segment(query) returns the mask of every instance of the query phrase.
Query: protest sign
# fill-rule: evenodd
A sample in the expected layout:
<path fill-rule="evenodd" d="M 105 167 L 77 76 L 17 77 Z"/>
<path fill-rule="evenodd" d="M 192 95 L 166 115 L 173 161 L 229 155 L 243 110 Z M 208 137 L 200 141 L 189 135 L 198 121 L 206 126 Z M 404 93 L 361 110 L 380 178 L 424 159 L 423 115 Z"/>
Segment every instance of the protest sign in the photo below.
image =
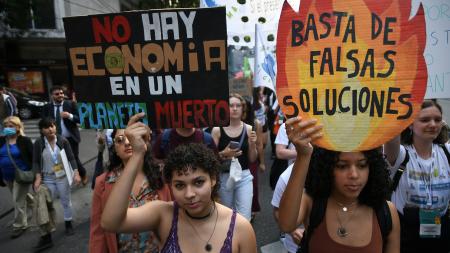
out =
<path fill-rule="evenodd" d="M 224 126 L 229 124 L 227 52 L 227 43 L 225 7 L 203 9 L 172 9 L 140 11 L 64 18 L 64 22 L 67 44 L 67 51 L 74 89 L 77 95 L 81 126 L 85 128 L 124 128 L 130 115 L 140 112 L 146 112 L 146 117 L 143 121 L 153 128 L 185 128 L 209 126 Z"/>
<path fill-rule="evenodd" d="M 278 28 L 277 47 L 277 93 L 279 103 L 287 118 L 297 116 L 304 118 L 316 118 L 324 127 L 324 136 L 314 143 L 326 149 L 341 151 L 355 151 L 375 148 L 390 140 L 410 124 L 419 110 L 426 90 L 427 72 L 423 54 L 425 46 L 425 24 L 423 8 L 419 8 L 416 15 L 410 19 L 411 3 L 397 0 L 370 1 L 358 0 L 341 1 L 337 0 L 327 1 L 302 0 L 299 12 L 294 11 L 288 3 L 284 2 Z"/>
<path fill-rule="evenodd" d="M 421 3 L 423 6 L 425 15 L 427 35 L 427 41 L 424 55 L 428 71 L 428 75 L 427 90 L 425 96 L 427 98 L 450 98 L 450 16 L 450 0 L 412 0 L 413 8 L 417 8 Z"/>

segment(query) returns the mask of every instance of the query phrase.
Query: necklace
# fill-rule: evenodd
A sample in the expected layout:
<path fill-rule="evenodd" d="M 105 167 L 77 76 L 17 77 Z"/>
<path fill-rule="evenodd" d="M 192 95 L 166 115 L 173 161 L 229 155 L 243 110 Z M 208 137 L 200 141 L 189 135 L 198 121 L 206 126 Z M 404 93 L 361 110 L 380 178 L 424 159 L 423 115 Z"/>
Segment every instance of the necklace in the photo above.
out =
<path fill-rule="evenodd" d="M 353 217 L 357 210 L 358 206 L 353 210 L 351 211 L 345 206 L 342 204 L 336 201 L 341 208 L 342 206 L 342 211 L 343 211 L 345 215 L 348 212 L 350 212 L 350 215 L 344 223 L 342 221 L 339 214 L 340 208 L 336 214 L 339 225 L 337 231 L 337 235 L 342 238 L 346 237 L 350 234 L 345 227 L 348 223 Z M 356 201 L 352 203 L 351 203 L 349 207 L 354 205 L 356 202 Z"/>
<path fill-rule="evenodd" d="M 211 216 L 212 212 L 213 213 L 215 209 L 215 203 L 210 209 L 209 213 L 203 216 L 198 217 L 190 215 L 188 211 L 185 209 L 184 211 L 188 217 L 192 219 L 199 220 L 205 219 Z"/>
<path fill-rule="evenodd" d="M 335 201 L 341 208 L 343 212 L 347 212 L 348 211 L 350 207 L 354 206 L 356 203 L 356 201 L 353 202 L 347 205 L 344 204 L 339 202 L 336 199 Z"/>
<path fill-rule="evenodd" d="M 212 245 L 209 243 L 211 239 L 214 234 L 217 223 L 218 217 L 218 210 L 216 209 L 215 202 L 214 205 L 213 210 L 216 210 L 216 217 L 214 225 L 212 232 L 207 241 L 206 241 L 202 239 L 197 231 L 190 221 L 189 219 L 186 219 L 196 234 L 198 238 L 206 243 L 204 247 L 204 249 L 208 252 L 210 252 L 212 249 Z M 188 217 L 192 217 L 192 216 L 188 214 L 189 213 L 185 211 Z M 212 211 L 205 217 L 209 217 L 213 211 Z M 195 217 L 198 219 L 199 219 L 199 217 Z"/>

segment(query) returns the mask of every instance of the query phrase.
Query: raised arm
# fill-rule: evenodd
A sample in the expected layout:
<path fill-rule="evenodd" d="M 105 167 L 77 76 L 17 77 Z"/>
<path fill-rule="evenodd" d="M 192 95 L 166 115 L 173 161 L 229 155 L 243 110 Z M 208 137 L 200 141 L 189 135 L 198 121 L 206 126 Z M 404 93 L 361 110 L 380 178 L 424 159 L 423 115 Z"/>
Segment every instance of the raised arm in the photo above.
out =
<path fill-rule="evenodd" d="M 384 144 L 384 152 L 386 156 L 386 158 L 390 165 L 394 165 L 396 161 L 400 151 L 400 136 L 397 136 L 388 142 Z"/>
<path fill-rule="evenodd" d="M 147 147 L 150 133 L 150 129 L 138 120 L 144 116 L 144 113 L 139 113 L 131 118 L 125 131 L 125 134 L 132 146 L 133 152 L 124 169 L 122 174 L 119 179 L 115 184 L 109 197 L 102 215 L 101 224 L 105 230 L 117 232 L 140 232 L 157 228 L 161 218 L 161 213 L 167 210 L 162 210 L 165 203 L 158 201 L 152 201 L 138 208 L 128 208 L 129 198 L 138 170 L 143 168 L 144 156 L 147 151 Z"/>
<path fill-rule="evenodd" d="M 297 152 L 296 160 L 293 166 L 292 172 L 280 203 L 279 214 L 279 224 L 282 231 L 286 232 L 290 232 L 297 228 L 298 224 L 304 221 L 304 217 L 308 217 L 308 213 L 304 211 L 307 202 L 302 199 L 306 177 L 308 170 L 313 148 L 310 142 L 322 136 L 321 130 L 322 126 L 316 124 L 316 119 L 303 120 L 298 117 L 289 119 L 286 123 L 286 127 L 289 140 L 295 145 Z"/>
<path fill-rule="evenodd" d="M 257 138 L 257 148 L 259 164 L 259 168 L 261 171 L 265 171 L 266 168 L 265 165 L 264 149 L 263 142 L 263 136 L 262 127 L 258 120 L 255 120 L 255 127 Z"/>
<path fill-rule="evenodd" d="M 257 137 L 256 132 L 252 130 L 252 126 L 245 124 L 243 125 L 246 127 L 248 136 L 248 145 L 249 143 L 248 152 L 248 158 L 249 162 L 255 162 L 258 157 L 256 156 L 258 155 L 257 148 Z"/>

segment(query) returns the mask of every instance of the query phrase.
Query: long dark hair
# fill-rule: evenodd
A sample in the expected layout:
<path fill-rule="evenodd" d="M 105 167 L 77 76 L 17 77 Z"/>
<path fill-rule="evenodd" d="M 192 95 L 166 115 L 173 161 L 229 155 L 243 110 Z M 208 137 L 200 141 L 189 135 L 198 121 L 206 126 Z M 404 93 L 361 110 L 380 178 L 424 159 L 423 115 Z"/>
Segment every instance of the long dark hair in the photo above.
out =
<path fill-rule="evenodd" d="M 324 198 L 328 198 L 331 194 L 334 184 L 334 169 L 339 158 L 340 152 L 332 151 L 321 148 L 315 147 L 312 157 L 305 185 L 306 191 L 313 199 Z M 375 149 L 362 152 L 368 161 L 369 167 L 369 172 L 368 181 L 358 197 L 359 202 L 373 208 L 377 208 L 387 200 L 389 195 L 389 176 L 386 163 L 382 153 L 379 149 Z"/>
<path fill-rule="evenodd" d="M 409 128 L 411 127 L 407 127 L 401 134 L 401 143 L 405 145 L 412 145 L 413 143 L 413 131 Z M 443 125 L 439 134 L 433 141 L 433 143 L 438 144 L 445 144 L 448 140 L 448 132 L 447 134 L 448 129 L 447 127 Z M 436 107 L 440 112 L 442 116 L 442 112 L 443 113 L 441 105 L 439 105 L 436 101 L 432 100 L 424 100 L 421 106 L 421 110 L 431 107 Z"/>
<path fill-rule="evenodd" d="M 158 165 L 154 163 L 152 158 L 150 144 L 144 157 L 143 170 L 149 183 L 149 187 L 155 190 L 160 190 L 163 186 L 162 174 Z M 121 158 L 117 154 L 115 150 L 114 143 L 111 149 L 109 163 L 106 168 L 107 171 L 115 171 L 123 169 L 123 164 Z M 111 138 L 114 140 L 118 129 L 114 129 L 111 134 Z"/>

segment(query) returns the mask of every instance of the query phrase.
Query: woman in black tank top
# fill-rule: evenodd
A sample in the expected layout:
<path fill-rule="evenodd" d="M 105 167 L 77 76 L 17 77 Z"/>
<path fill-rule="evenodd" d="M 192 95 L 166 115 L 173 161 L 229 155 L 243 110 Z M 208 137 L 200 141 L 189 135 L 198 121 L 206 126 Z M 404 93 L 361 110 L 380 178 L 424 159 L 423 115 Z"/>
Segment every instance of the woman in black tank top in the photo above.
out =
<path fill-rule="evenodd" d="M 244 99 L 238 94 L 230 94 L 230 125 L 227 127 L 215 127 L 212 131 L 212 135 L 215 142 L 218 147 L 219 155 L 224 163 L 234 157 L 238 159 L 243 171 L 241 179 L 232 186 L 227 187 L 227 183 L 229 176 L 229 172 L 225 167 L 221 174 L 221 186 L 219 193 L 222 203 L 231 208 L 235 209 L 246 218 L 250 220 L 251 216 L 251 207 L 253 192 L 252 176 L 249 170 L 249 164 L 253 162 L 257 159 L 256 140 L 256 133 L 252 130 L 250 125 L 245 124 L 242 120 L 244 115 L 246 103 Z M 232 145 L 237 145 L 237 148 L 231 148 Z"/>

